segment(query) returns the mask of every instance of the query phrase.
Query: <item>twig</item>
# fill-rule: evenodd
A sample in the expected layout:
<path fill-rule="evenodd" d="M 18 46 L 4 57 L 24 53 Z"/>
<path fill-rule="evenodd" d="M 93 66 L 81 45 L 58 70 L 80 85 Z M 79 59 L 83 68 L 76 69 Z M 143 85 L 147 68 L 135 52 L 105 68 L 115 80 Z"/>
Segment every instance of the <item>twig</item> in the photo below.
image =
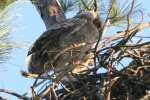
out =
<path fill-rule="evenodd" d="M 45 88 L 42 92 L 38 94 L 38 96 L 43 98 L 44 97 L 49 93 L 50 93 L 50 86 L 52 85 L 50 85 L 46 87 Z"/>
<path fill-rule="evenodd" d="M 53 79 L 53 76 L 52 75 L 42 76 L 43 75 L 40 76 L 36 74 L 32 74 L 27 72 L 22 71 L 22 74 L 24 77 L 36 79 L 38 78 L 39 79 L 45 79 L 49 80 Z"/>
<path fill-rule="evenodd" d="M 0 89 L 0 92 L 6 93 L 14 96 L 20 99 L 26 100 L 30 100 L 30 98 L 19 94 L 9 90 L 4 89 Z"/>
<path fill-rule="evenodd" d="M 68 92 L 70 92 L 70 91 L 67 87 L 66 89 L 66 85 L 65 87 L 62 82 L 59 81 L 59 82 L 64 89 Z"/>
<path fill-rule="evenodd" d="M 48 99 L 49 97 L 49 100 L 58 100 L 58 99 L 55 89 L 55 84 L 53 82 L 52 84 L 45 88 L 38 96 L 42 98 L 47 98 Z"/>
<path fill-rule="evenodd" d="M 128 23 L 127 27 L 127 31 L 126 32 L 129 30 L 131 22 L 130 17 L 131 13 L 132 15 L 134 4 L 135 4 L 135 0 L 132 0 L 132 4 L 129 12 L 127 16 L 127 23 Z"/>
<path fill-rule="evenodd" d="M 87 44 L 85 43 L 78 43 L 80 44 L 75 44 L 68 47 L 64 49 L 57 54 L 56 55 L 54 58 L 53 62 L 54 62 L 64 53 L 73 49 L 84 46 Z"/>
<path fill-rule="evenodd" d="M 101 40 L 108 40 L 106 41 L 111 42 L 118 39 L 123 38 L 124 38 L 125 34 L 126 36 L 126 31 L 125 31 L 118 33 L 114 35 L 112 35 L 108 37 L 105 37 Z M 136 33 L 147 27 L 150 27 L 150 22 L 144 22 L 146 23 L 142 23 L 137 26 L 133 28 L 128 31 L 128 34 L 132 34 L 132 33 L 136 32 Z"/>

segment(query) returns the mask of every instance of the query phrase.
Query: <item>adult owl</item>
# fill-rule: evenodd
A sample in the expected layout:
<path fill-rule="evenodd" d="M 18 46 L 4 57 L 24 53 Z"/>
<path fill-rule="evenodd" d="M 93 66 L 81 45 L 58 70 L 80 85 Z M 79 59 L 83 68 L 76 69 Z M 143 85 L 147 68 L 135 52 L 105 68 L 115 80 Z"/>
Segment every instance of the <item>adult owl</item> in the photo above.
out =
<path fill-rule="evenodd" d="M 97 25 L 96 21 L 98 18 L 97 13 L 93 11 L 89 11 L 78 15 L 70 19 L 65 20 L 64 22 L 58 23 L 52 26 L 37 39 L 28 52 L 28 69 L 29 73 L 36 74 L 42 74 L 49 71 L 53 69 L 56 73 L 65 73 L 72 72 L 77 74 L 86 69 L 87 69 L 88 64 L 86 64 L 86 61 L 90 58 L 87 55 L 92 46 L 96 41 L 98 37 L 99 33 L 98 32 L 98 23 Z"/>

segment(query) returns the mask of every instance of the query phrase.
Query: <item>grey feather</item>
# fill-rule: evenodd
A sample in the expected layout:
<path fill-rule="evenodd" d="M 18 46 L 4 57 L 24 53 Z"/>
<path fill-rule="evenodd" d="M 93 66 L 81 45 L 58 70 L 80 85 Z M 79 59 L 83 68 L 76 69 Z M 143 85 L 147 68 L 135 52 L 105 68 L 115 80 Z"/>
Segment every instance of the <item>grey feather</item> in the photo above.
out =
<path fill-rule="evenodd" d="M 39 37 L 31 47 L 28 53 L 28 60 L 29 72 L 34 73 L 40 74 L 45 72 L 51 70 L 52 65 L 54 66 L 54 70 L 57 72 L 62 71 L 68 69 L 73 70 L 76 65 L 81 63 L 82 62 L 86 61 L 85 56 L 87 55 L 84 53 L 90 49 L 91 49 L 91 45 L 95 42 L 98 37 L 98 31 L 95 25 L 93 24 L 94 18 L 92 15 L 85 13 L 87 14 L 82 14 L 70 19 L 68 19 L 61 23 L 56 24 L 51 27 Z M 65 49 L 71 46 L 73 46 L 77 44 L 83 44 L 81 43 L 86 43 L 86 45 L 79 47 L 73 49 L 69 51 L 67 51 L 60 55 L 58 59 L 55 61 L 53 61 L 56 55 Z M 48 65 L 48 70 L 47 68 Z M 72 51 L 72 55 L 71 53 Z"/>

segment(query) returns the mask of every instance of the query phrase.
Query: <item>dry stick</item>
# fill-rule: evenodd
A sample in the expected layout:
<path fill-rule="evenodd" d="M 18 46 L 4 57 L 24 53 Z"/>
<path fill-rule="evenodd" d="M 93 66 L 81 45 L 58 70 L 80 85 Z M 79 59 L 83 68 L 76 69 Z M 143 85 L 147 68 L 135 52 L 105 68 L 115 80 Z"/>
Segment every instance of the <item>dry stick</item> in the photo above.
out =
<path fill-rule="evenodd" d="M 43 81 L 39 83 L 36 85 L 36 87 L 41 84 L 43 85 L 38 89 L 37 94 L 38 94 L 48 85 L 50 85 L 50 81 L 46 82 L 45 82 L 45 80 L 41 80 Z M 46 83 L 42 84 L 44 82 Z"/>
<path fill-rule="evenodd" d="M 99 29 L 99 37 L 97 42 L 95 46 L 95 51 L 94 55 L 95 53 L 94 57 L 95 55 L 94 60 L 94 64 L 96 67 L 96 58 L 98 58 L 98 62 L 99 61 L 99 57 L 97 57 L 97 53 L 98 54 L 100 53 L 98 52 L 97 52 L 99 47 L 100 46 L 98 46 L 100 41 L 103 34 L 103 32 L 105 29 L 109 24 L 110 17 L 109 19 L 111 11 L 113 6 L 112 7 L 113 3 L 111 3 L 108 14 L 107 15 L 106 19 L 101 29 L 100 31 Z M 94 5 L 97 6 L 97 11 L 98 9 L 98 5 Z M 115 17 L 115 15 L 111 17 L 111 18 Z M 97 1 L 95 0 L 94 0 L 95 2 Z M 102 47 L 102 46 L 101 45 L 101 47 Z"/>
<path fill-rule="evenodd" d="M 35 81 L 31 87 L 32 93 L 33 98 L 37 96 L 36 95 L 35 86 L 38 80 L 39 75 L 40 76 L 39 74 Z"/>
<path fill-rule="evenodd" d="M 132 65 L 128 65 L 130 66 L 127 66 L 127 69 L 134 73 L 135 77 L 137 75 L 140 70 L 150 68 L 150 66 L 147 66 L 143 65 L 139 67 L 137 65 L 137 69 L 133 69 Z"/>
<path fill-rule="evenodd" d="M 132 3 L 131 8 L 127 16 L 127 21 L 128 23 L 126 31 L 125 30 L 125 35 L 126 35 L 124 39 L 120 42 L 122 44 L 120 45 L 125 45 L 131 37 L 132 37 L 138 32 L 134 31 L 136 32 L 132 32 L 132 34 L 129 34 L 130 30 L 129 32 L 130 24 L 131 24 L 130 21 L 130 16 L 132 13 L 135 1 L 136 0 L 133 0 Z M 117 58 L 119 59 L 119 58 L 123 53 L 124 52 L 120 52 Z"/>
<path fill-rule="evenodd" d="M 53 82 L 52 84 L 45 88 L 38 96 L 42 98 L 46 98 L 52 100 L 58 100 L 57 93 L 56 95 L 55 88 L 55 84 Z"/>
<path fill-rule="evenodd" d="M 36 74 L 32 74 L 27 72 L 23 72 L 26 74 L 24 75 L 23 73 L 23 77 L 24 76 L 28 78 L 32 78 L 37 79 L 35 78 L 42 79 L 46 79 L 51 80 L 52 78 L 52 76 L 47 75 L 49 76 L 40 76 Z"/>
<path fill-rule="evenodd" d="M 128 36 L 126 37 L 121 41 L 120 40 L 121 45 L 117 45 L 119 46 L 124 45 L 128 42 L 130 38 L 133 38 L 131 37 L 137 33 L 136 31 L 134 32 L 130 35 L 129 36 L 127 30 L 126 33 Z M 116 58 L 117 60 L 121 60 L 118 58 L 120 58 L 122 54 L 123 55 L 126 50 L 125 48 L 123 51 L 122 49 L 122 53 L 121 51 Z"/>
<path fill-rule="evenodd" d="M 134 48 L 136 46 L 140 46 L 145 45 L 150 43 L 150 42 L 146 42 L 146 43 L 134 45 Z M 126 46 L 122 45 L 118 45 L 110 48 L 113 48 L 120 47 L 118 48 L 123 47 L 128 47 L 128 45 Z M 134 32 L 133 30 L 132 34 L 134 34 L 138 32 L 139 31 L 135 32 L 137 31 Z M 133 47 L 132 45 L 131 47 Z M 108 49 L 109 49 L 109 48 L 108 47 Z M 121 53 L 120 52 L 120 54 L 121 54 Z"/>
<path fill-rule="evenodd" d="M 6 93 L 14 96 L 20 99 L 26 100 L 30 100 L 31 99 L 27 97 L 14 92 L 10 91 L 11 90 L 0 89 L 0 92 Z"/>
<path fill-rule="evenodd" d="M 135 0 L 132 0 L 132 4 L 129 12 L 127 16 L 127 23 L 129 24 L 127 25 L 127 29 L 126 29 L 127 31 L 126 32 L 129 30 L 131 22 L 130 22 L 130 16 L 132 13 L 133 12 L 134 4 L 135 4 Z M 127 33 L 126 34 L 127 34 Z"/>
<path fill-rule="evenodd" d="M 120 77 L 115 77 L 105 84 L 104 87 L 107 88 L 107 92 L 109 92 L 107 93 L 106 100 L 111 100 L 111 87 L 117 82 L 118 79 L 120 79 Z M 107 87 L 108 87 L 108 88 Z"/>
<path fill-rule="evenodd" d="M 127 24 L 128 22 L 127 28 L 125 34 L 125 38 L 121 41 L 124 42 L 120 44 L 125 45 L 130 39 L 131 38 L 137 33 L 136 31 L 131 33 L 132 34 L 129 34 L 130 24 L 131 24 L 130 19 L 130 15 L 132 14 L 135 1 L 136 0 L 133 0 L 132 3 L 131 8 L 127 16 Z M 120 57 L 125 51 L 124 52 L 120 52 L 120 53 L 117 58 L 119 59 Z"/>
<path fill-rule="evenodd" d="M 64 89 L 68 92 L 70 92 L 70 90 L 65 86 L 63 84 L 60 80 L 59 82 Z"/>
<path fill-rule="evenodd" d="M 39 95 L 38 93 L 38 97 L 43 97 L 47 95 L 48 93 L 49 91 L 50 93 L 50 86 L 52 85 L 50 85 L 44 89 Z"/>
<path fill-rule="evenodd" d="M 50 92 L 51 94 L 52 100 L 58 100 L 58 96 L 57 96 L 55 88 L 55 85 L 54 82 L 50 88 Z"/>
<path fill-rule="evenodd" d="M 118 62 L 120 62 L 118 61 L 122 59 L 119 59 L 121 57 L 122 58 L 122 54 L 123 56 L 125 52 L 129 53 L 131 53 L 127 51 L 129 50 L 126 49 L 124 50 L 120 50 L 122 51 L 118 54 L 118 58 L 117 56 L 115 60 Z M 120 48 L 121 49 L 121 47 L 127 47 L 129 46 L 125 46 L 122 44 L 123 45 L 118 45 L 110 48 L 116 49 L 114 48 Z M 138 58 L 140 57 L 132 54 L 134 57 Z"/>
<path fill-rule="evenodd" d="M 102 35 L 104 30 L 108 25 L 107 25 L 110 19 L 109 18 L 112 8 L 112 4 L 114 3 L 111 3 L 108 14 L 107 15 L 106 19 L 104 23 L 104 24 L 100 30 L 99 28 L 99 35 L 98 40 L 95 46 L 94 55 L 94 65 L 96 69 L 96 58 L 100 58 L 97 56 L 98 52 L 97 51 L 99 43 L 101 40 Z M 96 1 L 97 0 L 95 0 L 95 1 Z M 100 61 L 99 60 L 99 62 L 100 62 Z"/>
<path fill-rule="evenodd" d="M 144 22 L 146 23 L 142 23 L 133 28 L 128 31 L 128 33 L 129 35 L 135 32 L 139 32 L 140 31 L 144 29 L 142 28 L 150 27 L 150 22 Z M 125 31 L 118 33 L 114 35 L 112 35 L 108 37 L 105 37 L 101 40 L 107 40 L 109 42 L 116 40 L 120 38 L 122 38 L 126 35 L 126 31 Z"/>
<path fill-rule="evenodd" d="M 133 47 L 135 48 L 144 46 L 146 45 L 149 45 L 150 43 L 150 42 L 146 42 L 144 43 L 132 45 L 126 45 L 122 47 L 130 47 L 128 48 Z"/>
<path fill-rule="evenodd" d="M 129 34 L 130 24 L 131 24 L 130 19 L 130 15 L 132 14 L 135 1 L 136 0 L 132 0 L 132 4 L 128 14 L 127 15 L 127 23 L 128 23 L 125 35 L 124 39 L 121 41 L 124 42 L 120 44 L 124 45 L 129 41 L 127 40 L 131 40 L 129 39 L 134 36 L 137 32 L 133 32 L 132 34 Z M 118 57 L 122 55 L 122 51 L 118 56 L 117 58 L 120 58 Z"/>
<path fill-rule="evenodd" d="M 55 62 L 60 56 L 66 52 L 79 47 L 84 46 L 87 44 L 85 43 L 80 43 L 78 44 L 74 44 L 66 48 L 61 51 L 54 57 L 53 62 Z"/>

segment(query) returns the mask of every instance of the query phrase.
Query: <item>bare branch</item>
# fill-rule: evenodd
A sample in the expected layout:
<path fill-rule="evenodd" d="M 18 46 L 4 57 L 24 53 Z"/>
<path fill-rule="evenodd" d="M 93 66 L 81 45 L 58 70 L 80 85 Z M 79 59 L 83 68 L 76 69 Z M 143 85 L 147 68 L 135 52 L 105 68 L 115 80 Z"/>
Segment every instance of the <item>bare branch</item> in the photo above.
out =
<path fill-rule="evenodd" d="M 31 99 L 27 97 L 14 92 L 9 90 L 1 89 L 0 88 L 0 92 L 6 93 L 14 96 L 20 99 L 26 100 L 30 100 Z"/>
<path fill-rule="evenodd" d="M 135 27 L 129 30 L 128 31 L 129 36 L 130 35 L 136 32 L 136 33 L 142 30 L 147 27 L 150 27 L 150 22 L 144 22 L 146 23 L 142 23 Z M 105 40 L 105 39 L 109 42 L 122 38 L 124 38 L 125 34 L 126 36 L 126 31 L 124 32 L 125 31 L 121 32 L 120 32 L 114 35 L 108 37 L 104 37 L 103 40 Z"/>

